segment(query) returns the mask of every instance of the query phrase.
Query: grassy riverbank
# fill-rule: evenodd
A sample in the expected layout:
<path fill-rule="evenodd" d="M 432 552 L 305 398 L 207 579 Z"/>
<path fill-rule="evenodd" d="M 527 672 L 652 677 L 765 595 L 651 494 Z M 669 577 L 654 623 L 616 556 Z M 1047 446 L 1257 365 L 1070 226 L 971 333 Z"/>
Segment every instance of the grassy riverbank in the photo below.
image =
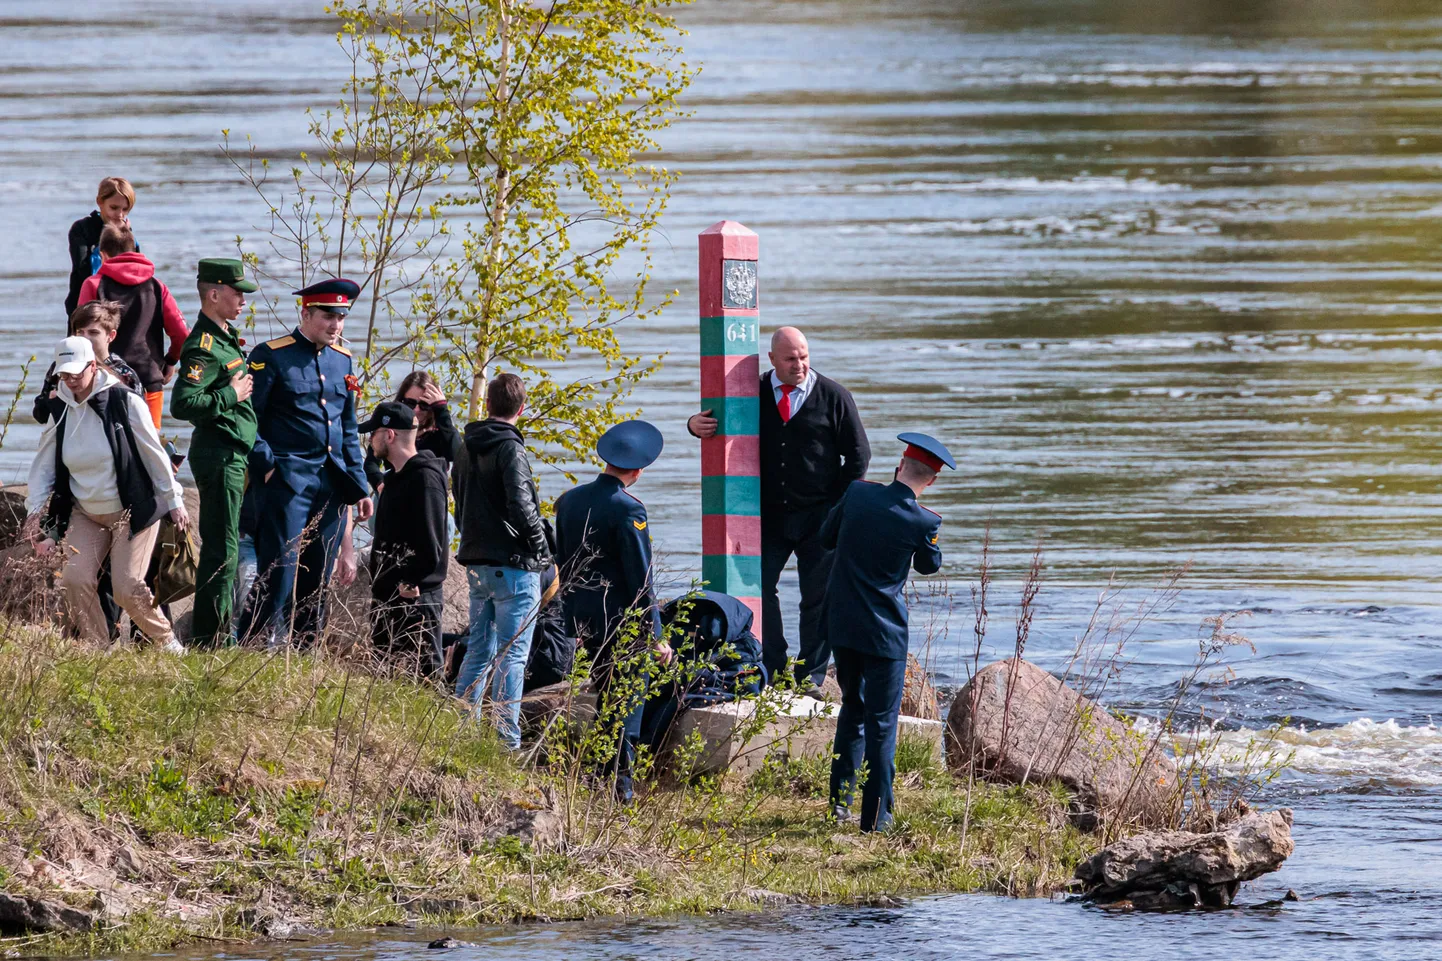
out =
<path fill-rule="evenodd" d="M 603 789 L 592 791 L 559 749 L 544 763 L 510 759 L 483 725 L 470 724 L 452 701 L 430 690 L 331 659 L 234 651 L 173 658 L 154 652 L 97 653 L 41 630 L 0 626 L 0 888 L 96 910 L 101 922 L 93 933 L 7 939 L 0 947 L 27 954 L 155 949 L 195 939 L 249 938 L 296 924 L 319 928 L 354 928 L 413 922 L 437 925 L 739 909 L 787 901 L 865 902 L 891 895 L 945 891 L 1046 892 L 1063 883 L 1089 843 L 1066 823 L 1064 800 L 1041 789 L 1006 789 L 955 782 L 919 744 L 901 746 L 898 829 L 883 837 L 825 821 L 826 764 L 817 760 L 772 764 L 747 780 L 657 787 L 628 809 L 616 809 Z"/>

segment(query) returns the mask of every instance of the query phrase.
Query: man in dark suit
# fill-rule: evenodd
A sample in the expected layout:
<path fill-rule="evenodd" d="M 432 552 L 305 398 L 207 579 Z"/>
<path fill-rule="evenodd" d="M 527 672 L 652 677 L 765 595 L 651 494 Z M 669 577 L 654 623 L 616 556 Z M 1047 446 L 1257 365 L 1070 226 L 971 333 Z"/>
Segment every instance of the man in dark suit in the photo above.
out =
<path fill-rule="evenodd" d="M 823 623 L 823 602 L 833 557 L 818 536 L 824 520 L 852 482 L 865 477 L 871 450 L 854 401 L 848 390 L 810 367 L 807 338 L 795 327 L 781 327 L 773 333 L 769 358 L 774 368 L 761 376 L 759 384 L 760 424 L 762 644 L 764 665 L 774 683 L 786 666 L 788 653 L 778 593 L 779 574 L 795 554 L 801 596 L 797 680 L 804 687 L 817 688 L 824 680 L 832 648 Z M 709 409 L 688 419 L 688 431 L 701 439 L 715 435 L 718 423 Z"/>
<path fill-rule="evenodd" d="M 621 726 L 616 754 L 608 768 L 614 771 L 616 795 L 624 802 L 632 800 L 632 772 L 646 694 L 644 673 L 624 674 L 628 663 L 651 646 L 662 663 L 670 662 L 671 652 L 661 639 L 661 624 L 653 587 L 650 536 L 645 505 L 627 490 L 662 452 L 662 435 L 652 424 L 637 420 L 615 425 L 600 438 L 596 451 L 607 467 L 595 480 L 567 491 L 556 501 L 557 562 L 564 591 L 563 604 L 569 633 L 585 646 L 592 658 L 591 676 L 603 710 L 602 724 L 608 715 Z"/>
<path fill-rule="evenodd" d="M 943 562 L 938 537 L 942 518 L 917 503 L 921 492 L 933 483 L 942 467 L 956 468 L 947 448 L 927 435 L 910 433 L 898 435 L 907 446 L 891 485 L 854 482 L 822 528 L 821 541 L 837 554 L 827 589 L 827 620 L 842 694 L 830 780 L 831 813 L 839 820 L 847 818 L 863 756 L 869 770 L 862 797 L 861 831 L 884 830 L 891 826 L 897 721 L 903 691 L 909 635 L 908 613 L 903 594 L 910 569 L 924 575 L 935 573 Z"/>
<path fill-rule="evenodd" d="M 359 521 L 368 520 L 374 510 L 365 478 L 355 408 L 356 386 L 350 351 L 340 344 L 345 318 L 360 289 L 350 280 L 333 278 L 294 292 L 301 298 L 300 324 L 291 334 L 259 345 L 250 354 L 247 365 L 253 384 L 251 400 L 258 423 L 257 436 L 248 460 L 250 486 L 255 490 L 258 527 L 255 536 L 258 575 L 241 634 L 271 644 L 285 642 L 292 633 L 302 643 L 312 642 L 324 623 L 324 594 L 335 562 L 350 505 L 356 505 Z"/>

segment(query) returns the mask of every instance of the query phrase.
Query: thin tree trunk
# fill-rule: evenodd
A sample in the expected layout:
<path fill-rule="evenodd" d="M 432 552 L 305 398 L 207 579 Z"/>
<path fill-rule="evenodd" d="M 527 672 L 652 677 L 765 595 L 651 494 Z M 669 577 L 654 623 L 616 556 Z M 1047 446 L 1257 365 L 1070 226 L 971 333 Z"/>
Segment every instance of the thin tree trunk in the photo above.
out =
<path fill-rule="evenodd" d="M 480 360 L 473 374 L 468 408 L 470 420 L 480 419 L 489 366 L 487 362 L 493 318 L 492 311 L 498 280 L 491 272 L 498 263 L 503 229 L 508 213 L 510 177 L 506 114 L 510 98 L 509 71 L 511 56 L 510 34 L 511 26 L 510 0 L 500 0 L 498 7 L 499 14 L 498 35 L 500 50 L 494 105 L 496 126 L 498 131 L 497 150 L 496 196 L 491 211 L 491 232 L 485 256 L 488 282 L 482 306 L 481 324 L 477 339 L 477 356 Z"/>

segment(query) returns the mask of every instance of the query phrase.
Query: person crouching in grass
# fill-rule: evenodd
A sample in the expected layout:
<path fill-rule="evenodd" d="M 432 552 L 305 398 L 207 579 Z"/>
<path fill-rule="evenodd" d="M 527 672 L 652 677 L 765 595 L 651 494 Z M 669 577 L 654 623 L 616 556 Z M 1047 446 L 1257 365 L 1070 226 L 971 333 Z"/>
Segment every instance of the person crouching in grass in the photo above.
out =
<path fill-rule="evenodd" d="M 62 381 L 57 393 L 65 408 L 46 426 L 30 471 L 25 535 L 38 555 L 48 555 L 63 538 L 67 548 L 61 576 L 68 626 L 85 640 L 107 643 L 107 626 L 98 595 L 97 573 L 109 556 L 115 599 L 148 641 L 172 653 L 184 652 L 144 581 L 159 530 L 159 519 L 167 514 L 179 529 L 189 526 L 181 492 L 142 396 L 122 385 L 116 376 L 98 365 L 89 339 L 68 336 L 56 347 L 55 368 Z"/>

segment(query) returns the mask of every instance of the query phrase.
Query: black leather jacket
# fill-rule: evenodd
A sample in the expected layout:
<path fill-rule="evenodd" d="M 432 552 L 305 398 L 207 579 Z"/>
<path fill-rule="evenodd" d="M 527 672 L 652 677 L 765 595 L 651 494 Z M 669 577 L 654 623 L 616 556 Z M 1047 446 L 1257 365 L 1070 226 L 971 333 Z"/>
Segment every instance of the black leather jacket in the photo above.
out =
<path fill-rule="evenodd" d="M 515 426 L 493 418 L 465 425 L 465 455 L 457 463 L 455 488 L 456 518 L 461 535 L 457 558 L 462 564 L 502 566 L 540 572 L 552 564 L 539 511 L 539 502 L 520 431 Z"/>

